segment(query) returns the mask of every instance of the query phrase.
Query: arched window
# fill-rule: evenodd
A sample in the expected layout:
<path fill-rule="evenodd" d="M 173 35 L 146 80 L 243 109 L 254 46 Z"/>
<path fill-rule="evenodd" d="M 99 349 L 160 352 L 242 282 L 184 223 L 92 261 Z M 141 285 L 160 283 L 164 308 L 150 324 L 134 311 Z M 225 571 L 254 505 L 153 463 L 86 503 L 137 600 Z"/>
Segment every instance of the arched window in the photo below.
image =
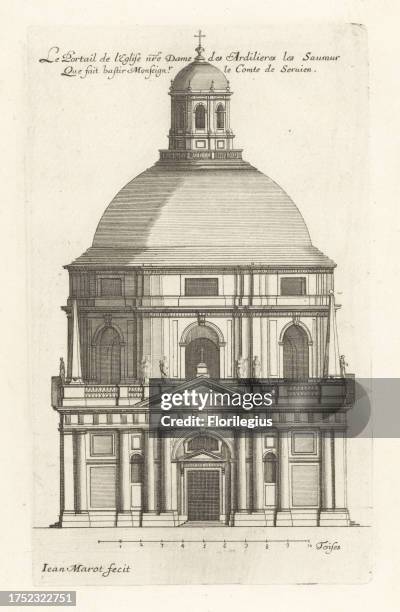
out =
<path fill-rule="evenodd" d="M 188 442 L 187 447 L 187 451 L 202 451 L 202 450 L 210 452 L 219 450 L 219 444 L 217 439 L 210 436 L 203 435 L 199 435 Z"/>
<path fill-rule="evenodd" d="M 264 483 L 269 484 L 275 484 L 277 480 L 277 471 L 276 464 L 277 466 L 276 456 L 272 453 L 268 453 L 264 458 Z"/>
<path fill-rule="evenodd" d="M 309 374 L 309 352 L 307 335 L 303 329 L 298 325 L 291 325 L 285 332 L 283 339 L 283 378 L 303 380 L 308 378 Z"/>
<path fill-rule="evenodd" d="M 177 129 L 182 130 L 184 129 L 185 119 L 185 115 L 184 117 L 185 110 L 183 105 L 178 105 L 176 109 L 176 125 Z"/>
<path fill-rule="evenodd" d="M 121 372 L 121 348 L 119 336 L 116 330 L 110 326 L 104 329 L 101 335 L 99 345 L 97 369 L 97 379 L 100 384 L 117 384 L 120 382 Z"/>
<path fill-rule="evenodd" d="M 131 464 L 130 479 L 132 484 L 138 484 L 142 483 L 143 479 L 143 461 L 141 456 L 136 454 L 131 457 Z"/>
<path fill-rule="evenodd" d="M 224 129 L 225 125 L 225 113 L 224 108 L 222 104 L 218 104 L 216 113 L 217 119 L 217 129 Z"/>
<path fill-rule="evenodd" d="M 196 107 L 195 114 L 195 128 L 198 129 L 205 129 L 205 108 L 203 105 L 199 105 Z"/>

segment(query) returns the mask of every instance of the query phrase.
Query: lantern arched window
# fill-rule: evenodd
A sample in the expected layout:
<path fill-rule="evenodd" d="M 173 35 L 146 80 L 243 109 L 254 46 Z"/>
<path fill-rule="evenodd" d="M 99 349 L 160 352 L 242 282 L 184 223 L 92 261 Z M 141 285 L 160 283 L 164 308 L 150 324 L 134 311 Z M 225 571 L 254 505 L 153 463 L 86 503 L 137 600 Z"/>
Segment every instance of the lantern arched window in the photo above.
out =
<path fill-rule="evenodd" d="M 205 129 L 205 107 L 201 104 L 196 107 L 195 114 L 195 128 L 198 129 Z"/>
<path fill-rule="evenodd" d="M 216 113 L 217 125 L 217 129 L 224 129 L 225 125 L 225 113 L 224 106 L 220 103 L 217 107 Z"/>

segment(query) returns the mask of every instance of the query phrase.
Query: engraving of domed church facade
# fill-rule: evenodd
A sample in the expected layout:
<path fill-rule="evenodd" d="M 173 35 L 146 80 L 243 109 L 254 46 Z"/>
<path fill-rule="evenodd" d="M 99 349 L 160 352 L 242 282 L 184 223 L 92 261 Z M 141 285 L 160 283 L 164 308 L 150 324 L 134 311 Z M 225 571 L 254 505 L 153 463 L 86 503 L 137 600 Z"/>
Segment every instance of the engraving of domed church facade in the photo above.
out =
<path fill-rule="evenodd" d="M 64 308 L 68 322 L 68 355 L 52 382 L 52 404 L 60 417 L 61 495 L 59 527 L 142 526 L 175 526 L 207 523 L 233 526 L 350 525 L 346 496 L 346 416 L 352 401 L 343 357 L 339 354 L 334 291 L 334 262 L 313 245 L 301 212 L 281 187 L 242 158 L 230 120 L 231 86 L 223 72 L 205 60 L 200 36 L 195 59 L 176 75 L 170 86 L 171 118 L 168 149 L 161 149 L 158 162 L 121 188 L 101 217 L 91 247 L 68 266 L 70 295 Z M 276 399 L 271 409 L 272 427 L 264 430 L 226 429 L 150 431 L 151 378 L 168 388 L 233 392 L 249 384 L 252 390 L 271 391 Z"/>

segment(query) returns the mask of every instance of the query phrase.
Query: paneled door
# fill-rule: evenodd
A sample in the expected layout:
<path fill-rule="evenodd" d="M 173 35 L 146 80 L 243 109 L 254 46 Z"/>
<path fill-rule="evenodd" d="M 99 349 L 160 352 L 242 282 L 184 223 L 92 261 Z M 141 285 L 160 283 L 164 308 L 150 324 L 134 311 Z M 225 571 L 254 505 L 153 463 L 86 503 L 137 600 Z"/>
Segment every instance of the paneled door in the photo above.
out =
<path fill-rule="evenodd" d="M 218 470 L 190 470 L 187 474 L 188 508 L 188 521 L 218 521 L 220 517 L 220 476 Z"/>

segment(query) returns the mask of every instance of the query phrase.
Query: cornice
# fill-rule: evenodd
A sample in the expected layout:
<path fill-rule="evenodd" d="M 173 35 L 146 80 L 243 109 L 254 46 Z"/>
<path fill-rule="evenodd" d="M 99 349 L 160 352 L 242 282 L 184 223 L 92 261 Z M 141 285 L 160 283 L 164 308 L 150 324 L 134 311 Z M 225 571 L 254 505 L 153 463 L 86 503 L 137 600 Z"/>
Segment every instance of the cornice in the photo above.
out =
<path fill-rule="evenodd" d="M 99 308 L 83 306 L 79 308 L 80 315 L 85 314 L 89 317 L 102 317 L 106 314 L 118 315 L 122 316 L 132 314 L 140 318 L 158 318 L 170 317 L 177 318 L 198 317 L 199 313 L 206 317 L 251 317 L 269 316 L 286 317 L 317 316 L 327 317 L 329 306 L 315 306 L 298 308 L 276 307 L 251 307 L 247 306 L 237 307 L 205 308 L 182 308 L 180 309 L 168 307 L 103 307 Z M 62 305 L 61 309 L 70 316 L 70 308 Z"/>

